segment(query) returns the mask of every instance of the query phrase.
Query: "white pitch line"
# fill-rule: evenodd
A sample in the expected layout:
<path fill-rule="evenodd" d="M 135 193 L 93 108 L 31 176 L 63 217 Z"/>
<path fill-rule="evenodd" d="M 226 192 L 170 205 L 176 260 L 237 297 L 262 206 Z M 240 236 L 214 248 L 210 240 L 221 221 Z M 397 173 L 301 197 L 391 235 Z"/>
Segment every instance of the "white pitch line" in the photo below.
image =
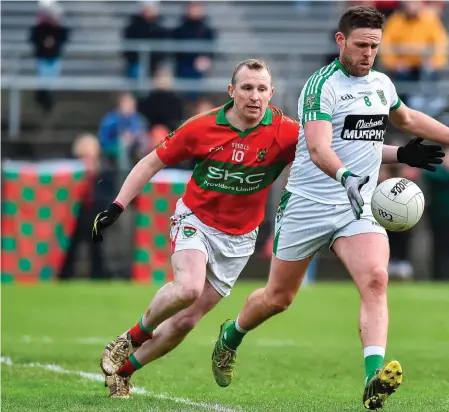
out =
<path fill-rule="evenodd" d="M 284 348 L 291 347 L 311 349 L 315 348 L 312 343 L 305 341 L 289 339 L 258 339 L 252 342 L 253 345 L 261 347 L 274 348 Z M 86 337 L 82 338 L 76 338 L 67 340 L 67 342 L 83 345 L 100 345 L 105 346 L 107 342 L 112 338 L 109 337 Z M 52 338 L 48 336 L 39 337 L 23 336 L 19 341 L 23 343 L 46 344 L 56 344 L 57 342 Z M 207 339 L 203 339 L 190 342 L 201 346 L 207 346 L 212 348 L 216 341 L 216 337 L 211 337 Z M 334 343 L 322 343 L 319 347 L 335 347 Z M 3 340 L 8 341 L 7 337 Z"/>
<path fill-rule="evenodd" d="M 68 370 L 59 365 L 53 364 L 42 364 L 38 362 L 23 364 L 15 364 L 10 357 L 0 356 L 0 363 L 9 366 L 15 366 L 27 368 L 38 368 L 57 373 L 75 375 L 82 377 L 84 379 L 97 382 L 104 382 L 104 377 L 102 374 L 73 370 Z M 216 404 L 211 404 L 204 402 L 196 402 L 185 398 L 177 397 L 161 393 L 161 394 L 150 392 L 143 388 L 135 387 L 133 389 L 133 393 L 146 396 L 152 397 L 157 399 L 166 400 L 185 405 L 199 407 L 211 410 L 223 412 L 234 412 L 235 410 Z"/>

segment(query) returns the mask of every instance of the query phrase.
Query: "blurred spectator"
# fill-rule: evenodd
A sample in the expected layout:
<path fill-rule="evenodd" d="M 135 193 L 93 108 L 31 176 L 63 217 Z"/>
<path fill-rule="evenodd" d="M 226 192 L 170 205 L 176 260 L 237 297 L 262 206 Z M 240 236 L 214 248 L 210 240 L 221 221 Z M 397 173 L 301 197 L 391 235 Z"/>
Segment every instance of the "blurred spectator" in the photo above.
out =
<path fill-rule="evenodd" d="M 207 97 L 203 97 L 198 99 L 195 103 L 193 107 L 194 111 L 193 115 L 195 115 L 203 113 L 210 111 L 216 107 L 213 102 L 206 98 Z"/>
<path fill-rule="evenodd" d="M 363 0 L 361 1 L 349 1 L 347 6 L 353 6 L 357 5 L 370 6 L 374 7 L 380 11 L 388 18 L 394 11 L 400 7 L 400 0 Z"/>
<path fill-rule="evenodd" d="M 123 93 L 119 95 L 116 109 L 108 113 L 103 119 L 99 127 L 99 138 L 103 154 L 112 161 L 115 165 L 119 165 L 124 170 L 129 170 L 135 162 L 139 160 L 145 152 L 146 148 L 145 126 L 140 115 L 137 111 L 135 98 L 129 93 Z"/>
<path fill-rule="evenodd" d="M 104 279 L 109 277 L 104 266 L 104 260 L 103 256 L 102 245 L 91 242 L 91 235 L 92 223 L 98 210 L 102 209 L 103 205 L 98 205 L 99 200 L 95 193 L 96 183 L 99 175 L 100 159 L 100 146 L 96 136 L 89 134 L 83 134 L 76 138 L 72 147 L 72 155 L 84 162 L 86 170 L 88 182 L 86 188 L 86 192 L 82 197 L 78 218 L 75 229 L 71 238 L 70 245 L 64 260 L 59 277 L 65 280 L 73 278 L 77 252 L 83 241 L 87 242 L 90 259 L 90 277 L 93 279 Z"/>
<path fill-rule="evenodd" d="M 437 166 L 437 172 L 431 172 L 423 171 L 423 177 L 427 187 L 426 194 L 426 203 L 430 220 L 432 239 L 432 276 L 433 280 L 442 280 L 449 281 L 449 254 L 447 250 L 449 243 L 449 147 L 445 151 L 446 155 L 441 166 Z"/>
<path fill-rule="evenodd" d="M 176 130 L 174 129 L 170 129 L 164 125 L 160 124 L 156 124 L 156 125 L 150 128 L 148 132 L 149 150 L 150 151 L 154 150 L 159 143 L 173 130 Z"/>
<path fill-rule="evenodd" d="M 374 7 L 375 7 L 384 14 L 387 18 L 397 10 L 400 6 L 400 1 L 396 0 L 378 0 L 372 2 Z"/>
<path fill-rule="evenodd" d="M 130 21 L 124 30 L 123 36 L 125 40 L 133 41 L 140 40 L 160 40 L 167 39 L 169 31 L 162 25 L 162 18 L 159 14 L 159 1 L 144 1 L 142 4 L 142 9 L 139 14 L 131 16 Z M 139 61 L 139 53 L 129 51 L 124 53 L 126 64 L 126 75 L 130 78 L 137 78 L 142 67 Z M 149 74 L 153 75 L 158 67 L 166 57 L 166 54 L 162 52 L 151 52 L 149 56 L 150 60 Z"/>
<path fill-rule="evenodd" d="M 37 72 L 39 77 L 50 78 L 59 77 L 61 73 L 61 57 L 64 45 L 68 42 L 69 29 L 61 24 L 62 12 L 62 8 L 57 2 L 47 2 L 39 6 L 37 17 L 37 23 L 30 28 L 29 40 L 32 45 L 34 55 L 37 61 Z M 38 91 L 35 98 L 45 111 L 50 111 L 54 105 L 54 101 L 52 93 L 45 91 Z"/>
<path fill-rule="evenodd" d="M 431 9 L 438 15 L 441 17 L 444 11 L 444 9 L 446 6 L 447 1 L 426 1 L 427 6 Z"/>
<path fill-rule="evenodd" d="M 37 67 L 39 76 L 44 77 L 59 77 L 61 70 L 61 59 L 62 50 L 68 39 L 69 29 L 61 24 L 62 10 L 58 3 L 52 3 L 52 4 L 40 7 L 37 16 L 37 24 L 31 27 L 30 32 L 30 41 L 34 49 L 34 54 L 37 60 Z"/>
<path fill-rule="evenodd" d="M 186 5 L 185 14 L 180 25 L 173 32 L 173 38 L 181 40 L 213 41 L 215 38 L 214 30 L 208 25 L 201 2 L 190 2 Z M 198 52 L 194 53 L 176 53 L 175 57 L 176 65 L 176 76 L 181 78 L 192 79 L 201 79 L 208 73 L 211 68 L 213 54 L 209 52 L 205 53 Z"/>
<path fill-rule="evenodd" d="M 401 9 L 392 14 L 386 24 L 383 37 L 382 52 L 380 56 L 381 62 L 391 73 L 394 82 L 407 81 L 411 82 L 426 81 L 435 81 L 439 79 L 440 72 L 447 63 L 448 35 L 439 17 L 434 11 L 418 1 L 409 1 L 402 4 Z M 436 89 L 425 89 L 417 91 L 415 95 L 410 94 L 402 97 L 409 106 L 433 116 L 437 115 L 444 109 L 446 102 L 445 96 L 440 95 Z"/>
<path fill-rule="evenodd" d="M 146 98 L 142 99 L 139 103 L 139 112 L 147 119 L 150 128 L 161 124 L 170 130 L 176 129 L 182 122 L 184 115 L 184 111 L 183 102 L 180 96 L 172 90 L 173 86 L 173 77 L 170 68 L 165 66 L 158 69 L 154 78 L 154 88 L 150 92 Z"/>

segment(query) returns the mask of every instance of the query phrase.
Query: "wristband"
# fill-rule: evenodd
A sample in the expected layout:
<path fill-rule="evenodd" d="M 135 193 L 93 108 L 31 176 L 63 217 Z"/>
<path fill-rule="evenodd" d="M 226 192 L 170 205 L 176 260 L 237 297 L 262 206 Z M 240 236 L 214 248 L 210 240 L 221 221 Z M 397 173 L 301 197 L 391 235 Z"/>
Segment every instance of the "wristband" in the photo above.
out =
<path fill-rule="evenodd" d="M 123 206 L 118 202 L 114 202 L 109 206 L 108 210 L 108 214 L 112 217 L 118 218 L 124 210 Z"/>
<path fill-rule="evenodd" d="M 398 163 L 407 163 L 404 160 L 403 155 L 402 157 L 403 153 L 404 147 L 400 146 L 399 148 L 398 146 L 397 153 L 397 159 Z"/>
<path fill-rule="evenodd" d="M 342 179 L 343 175 L 347 172 L 349 172 L 345 167 L 338 169 L 336 173 L 336 180 L 341 183 L 342 183 Z"/>
<path fill-rule="evenodd" d="M 119 202 L 116 200 L 112 203 L 115 204 L 121 208 L 123 212 L 125 208 L 120 202 Z"/>

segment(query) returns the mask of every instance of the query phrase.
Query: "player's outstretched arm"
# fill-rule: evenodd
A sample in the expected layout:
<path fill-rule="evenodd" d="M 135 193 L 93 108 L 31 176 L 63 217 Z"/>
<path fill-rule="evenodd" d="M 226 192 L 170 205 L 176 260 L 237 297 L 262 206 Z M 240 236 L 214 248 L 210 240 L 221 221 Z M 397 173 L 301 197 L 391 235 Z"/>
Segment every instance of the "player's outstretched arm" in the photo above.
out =
<path fill-rule="evenodd" d="M 347 194 L 354 216 L 359 220 L 363 210 L 364 201 L 360 193 L 361 187 L 369 181 L 369 176 L 362 177 L 355 175 L 345 168 L 341 161 L 331 147 L 332 137 L 332 126 L 331 122 L 324 120 L 307 121 L 304 126 L 304 133 L 311 159 L 316 166 L 329 176 L 338 181 L 343 185 L 347 192 Z"/>
<path fill-rule="evenodd" d="M 113 224 L 119 217 L 128 204 L 140 193 L 143 188 L 156 173 L 166 166 L 160 159 L 155 150 L 138 162 L 131 171 L 125 180 L 119 193 L 115 201 L 110 205 L 108 209 L 98 214 L 94 221 L 92 231 L 92 239 L 94 243 L 101 242 L 103 239 L 102 231 Z"/>
<path fill-rule="evenodd" d="M 120 203 L 124 208 L 141 192 L 143 188 L 155 174 L 166 166 L 160 159 L 155 149 L 146 156 L 137 163 L 126 178 L 116 199 L 116 202 Z"/>
<path fill-rule="evenodd" d="M 390 112 L 390 119 L 395 126 L 402 131 L 407 132 L 427 140 L 433 141 L 445 145 L 449 145 L 449 128 L 431 117 L 421 112 L 409 108 L 403 103 L 397 109 Z"/>
<path fill-rule="evenodd" d="M 433 165 L 442 163 L 442 159 L 445 155 L 442 150 L 441 146 L 432 144 L 422 144 L 423 140 L 422 138 L 414 138 L 408 142 L 405 146 L 397 146 L 383 145 L 382 152 L 382 164 L 403 163 L 413 167 L 425 169 L 430 171 L 434 171 L 437 169 Z"/>

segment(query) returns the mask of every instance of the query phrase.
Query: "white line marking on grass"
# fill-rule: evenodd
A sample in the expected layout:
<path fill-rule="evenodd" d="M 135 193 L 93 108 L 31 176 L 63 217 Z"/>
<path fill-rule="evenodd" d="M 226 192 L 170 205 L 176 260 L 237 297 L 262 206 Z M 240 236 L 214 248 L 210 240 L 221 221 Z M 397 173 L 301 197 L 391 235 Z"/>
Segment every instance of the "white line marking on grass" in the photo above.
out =
<path fill-rule="evenodd" d="M 25 364 L 15 364 L 10 357 L 0 356 L 0 363 L 9 366 L 14 366 L 28 368 L 38 368 L 57 373 L 75 375 L 82 377 L 84 379 L 97 382 L 104 382 L 104 377 L 102 374 L 73 370 L 68 370 L 59 365 L 53 364 L 42 364 L 38 362 L 34 362 Z M 135 387 L 133 389 L 133 393 L 146 396 L 152 397 L 157 399 L 166 400 L 190 406 L 200 407 L 205 409 L 223 412 L 234 412 L 235 410 L 216 404 L 211 404 L 204 402 L 196 402 L 185 398 L 177 397 L 161 393 L 161 394 L 150 392 L 143 388 Z"/>
<path fill-rule="evenodd" d="M 101 345 L 105 346 L 112 338 L 90 337 L 84 337 L 86 338 L 65 339 L 69 343 L 73 343 L 85 345 Z M 51 337 L 47 336 L 39 337 L 34 337 L 26 335 L 20 338 L 20 343 L 47 344 L 56 344 L 55 340 Z M 7 337 L 3 339 L 10 342 L 14 340 Z M 62 341 L 58 340 L 60 342 Z"/>
<path fill-rule="evenodd" d="M 324 348 L 334 348 L 339 347 L 337 343 L 333 341 L 327 342 L 323 341 L 317 346 L 316 342 L 312 342 L 305 340 L 283 339 L 266 339 L 263 338 L 252 341 L 252 345 L 263 348 L 296 348 L 312 350 L 320 350 Z M 101 346 L 103 347 L 112 339 L 109 337 L 85 337 L 69 339 L 54 339 L 48 336 L 39 337 L 27 336 L 23 336 L 19 339 L 21 343 L 46 344 L 54 344 L 63 342 L 72 344 Z M 189 343 L 201 346 L 206 346 L 212 349 L 217 339 L 212 337 L 211 338 L 196 340 L 190 340 Z M 4 336 L 3 341 L 13 341 L 18 341 Z"/>
<path fill-rule="evenodd" d="M 92 345 L 101 344 L 105 346 L 110 342 L 111 338 L 89 337 L 85 338 L 79 338 L 74 340 L 75 342 L 76 343 L 88 345 Z"/>

